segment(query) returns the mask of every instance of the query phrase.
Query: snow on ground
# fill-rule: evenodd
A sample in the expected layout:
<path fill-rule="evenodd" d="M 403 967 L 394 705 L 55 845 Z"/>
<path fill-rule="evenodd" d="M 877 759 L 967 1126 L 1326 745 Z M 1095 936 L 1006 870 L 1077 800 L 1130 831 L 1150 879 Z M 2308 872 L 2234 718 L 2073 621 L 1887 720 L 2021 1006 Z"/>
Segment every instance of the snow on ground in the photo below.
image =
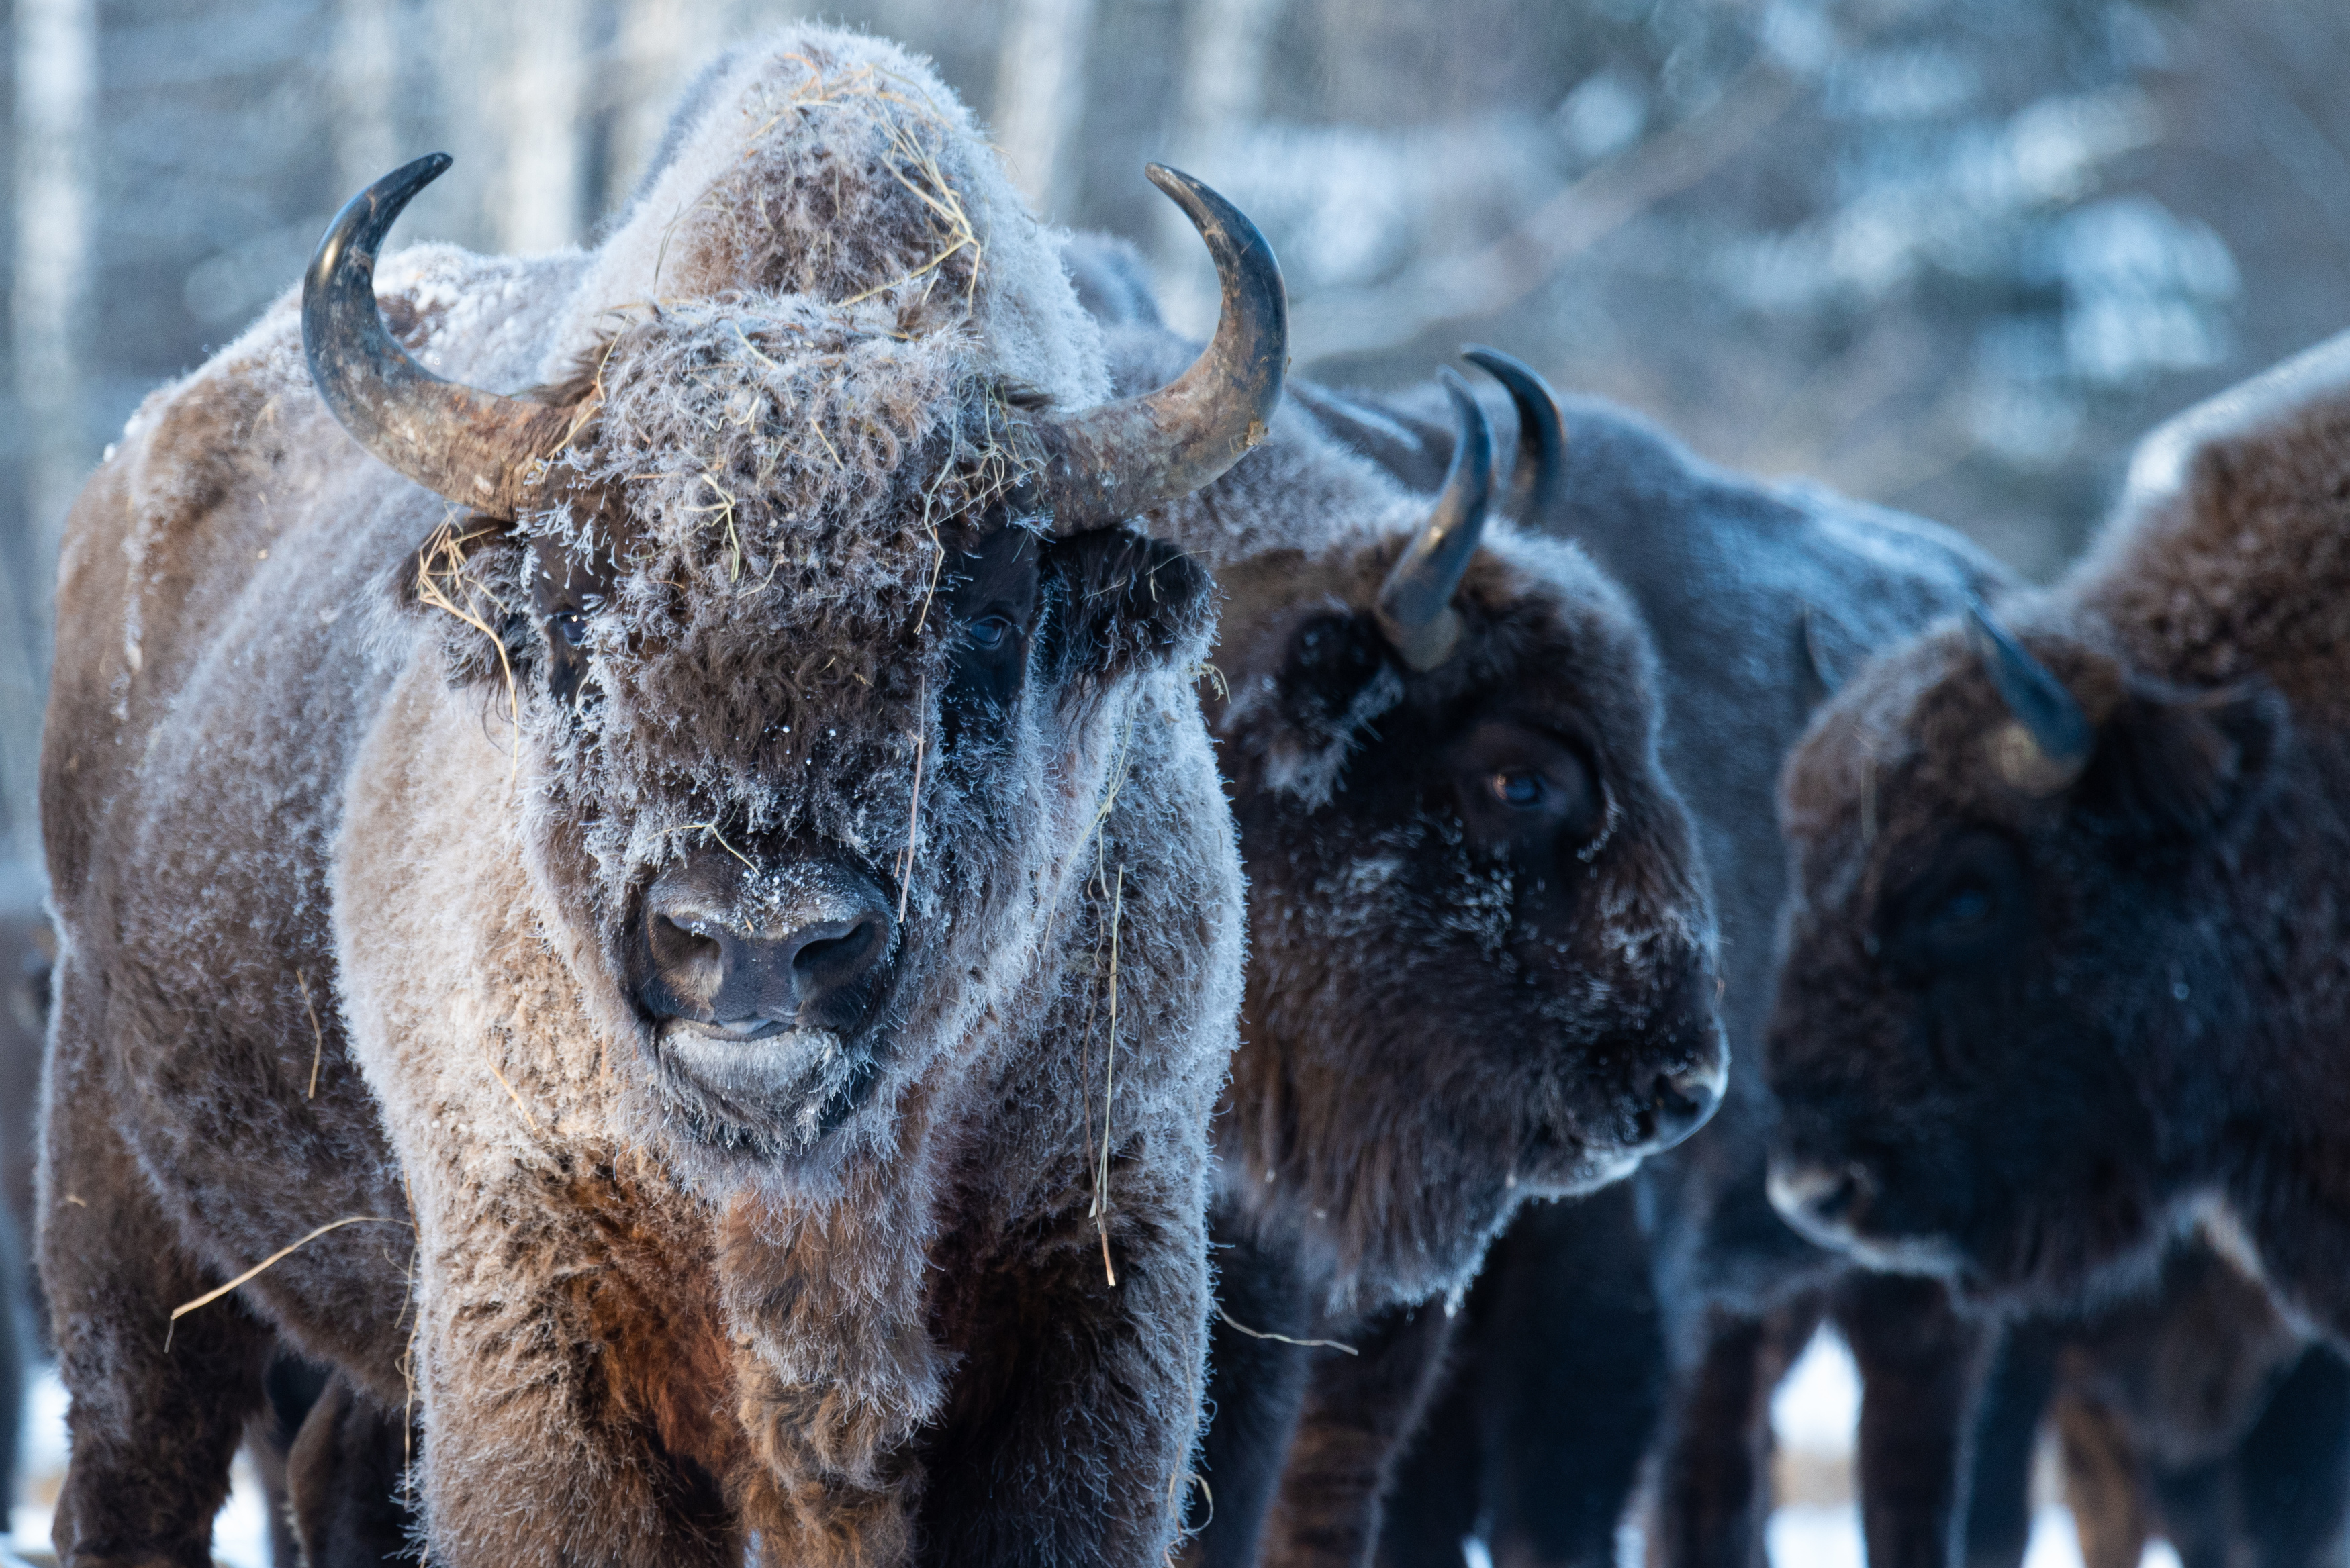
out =
<path fill-rule="evenodd" d="M 1850 1461 L 1860 1393 L 1856 1373 L 1840 1340 L 1825 1329 L 1798 1362 L 1773 1398 L 1772 1422 L 1790 1473 L 1803 1474 L 1808 1490 L 1838 1491 L 1833 1501 L 1809 1497 L 1780 1506 L 1771 1521 L 1767 1540 L 1773 1568 L 1863 1568 L 1856 1504 L 1850 1500 Z M 47 1554 L 53 1499 L 66 1457 L 64 1390 L 50 1371 L 35 1381 L 28 1402 L 24 1496 L 12 1511 L 5 1548 L 20 1554 Z M 250 1465 L 239 1457 L 231 1497 L 215 1523 L 214 1554 L 224 1568 L 269 1568 L 267 1530 L 263 1503 Z M 2080 1568 L 2081 1561 L 2069 1511 L 2049 1505 L 2040 1511 L 2023 1568 Z M 2166 1543 L 2150 1547 L 2140 1568 L 2178 1568 L 2178 1559 Z M 1644 1559 L 1637 1532 L 1627 1530 L 1620 1560 L 1626 1568 L 1637 1568 Z M 1482 1548 L 1471 1543 L 1465 1568 L 1492 1568 Z"/>
<path fill-rule="evenodd" d="M 1767 1545 L 1773 1568 L 1861 1568 L 1864 1562 L 1857 1506 L 1850 1498 L 1852 1453 L 1861 1390 L 1856 1370 L 1840 1338 L 1825 1327 L 1814 1338 L 1773 1397 L 1773 1428 L 1789 1469 L 1812 1478 L 1832 1475 L 1841 1494 L 1835 1501 L 1794 1501 L 1777 1508 L 1768 1526 Z M 2037 1511 L 2023 1568 L 2081 1568 L 2082 1561 L 2069 1509 L 2047 1504 Z M 2166 1542 L 2148 1547 L 2139 1568 L 2179 1568 L 2179 1558 Z M 1638 1568 L 1638 1557 L 1623 1556 L 1624 1568 Z"/>

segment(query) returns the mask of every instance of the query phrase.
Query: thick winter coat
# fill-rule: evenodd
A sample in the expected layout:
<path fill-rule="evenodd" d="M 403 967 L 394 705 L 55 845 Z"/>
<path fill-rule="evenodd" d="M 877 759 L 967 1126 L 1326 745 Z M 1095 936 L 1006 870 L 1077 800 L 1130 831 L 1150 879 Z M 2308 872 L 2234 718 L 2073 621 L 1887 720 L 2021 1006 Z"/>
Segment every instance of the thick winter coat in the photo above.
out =
<path fill-rule="evenodd" d="M 1109 390 L 1097 333 L 965 113 L 920 64 L 887 45 L 810 26 L 738 56 L 715 76 L 669 166 L 598 251 L 515 263 L 422 246 L 384 266 L 382 306 L 409 352 L 475 386 L 542 385 L 564 448 L 515 480 L 564 499 L 504 523 L 438 500 L 355 446 L 314 389 L 293 301 L 140 411 L 77 505 L 66 545 L 43 806 L 62 941 L 41 1253 L 72 1403 L 73 1466 L 56 1517 L 66 1563 L 198 1563 L 274 1338 L 338 1372 L 314 1421 L 366 1411 L 397 1453 L 419 1417 L 415 1499 L 432 1560 L 448 1563 L 1156 1563 L 1170 1538 L 1193 1438 L 1205 1313 L 1205 1128 L 1238 1002 L 1239 891 L 1230 828 L 1191 688 L 1208 628 L 1205 577 L 1171 551 L 1117 528 L 1059 536 L 1001 521 L 1030 474 L 1020 421 L 1097 405 Z M 459 446 L 408 454 L 453 468 Z"/>
<path fill-rule="evenodd" d="M 2089 555 L 2047 596 L 2012 596 L 1967 625 L 1940 628 L 1868 668 L 1824 711 L 1787 768 L 1781 809 L 1796 856 L 1786 964 L 1766 1065 L 1786 1112 L 1773 1151 L 1773 1198 L 1813 1234 L 1885 1264 L 1936 1272 L 1972 1295 L 2006 1303 L 2069 1304 L 2142 1281 L 2188 1213 L 2221 1213 L 2289 1308 L 2338 1339 L 2350 1324 L 2342 1137 L 2350 1088 L 2335 1060 L 2345 1017 L 2343 680 L 2350 587 L 2350 338 L 2337 338 L 2177 422 L 2140 452 L 2124 504 Z"/>

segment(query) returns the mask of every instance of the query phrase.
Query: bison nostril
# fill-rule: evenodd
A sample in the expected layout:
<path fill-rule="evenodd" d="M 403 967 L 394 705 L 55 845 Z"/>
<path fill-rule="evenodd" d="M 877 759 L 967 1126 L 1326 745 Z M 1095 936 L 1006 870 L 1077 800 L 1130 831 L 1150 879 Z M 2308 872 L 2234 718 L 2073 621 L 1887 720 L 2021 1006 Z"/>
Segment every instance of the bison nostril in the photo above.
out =
<path fill-rule="evenodd" d="M 723 982 L 726 964 L 722 942 L 665 915 L 657 915 L 649 922 L 649 936 L 656 972 L 666 987 L 681 1000 L 705 1008 Z"/>
<path fill-rule="evenodd" d="M 1650 1148 L 1653 1153 L 1674 1146 L 1696 1132 L 1711 1116 L 1721 1102 L 1721 1078 L 1717 1070 L 1690 1068 L 1659 1075 L 1652 1085 L 1650 1100 Z"/>
<path fill-rule="evenodd" d="M 1847 1242 L 1856 1233 L 1875 1187 L 1867 1169 L 1855 1161 L 1840 1168 L 1773 1160 L 1769 1168 L 1766 1189 L 1773 1206 L 1798 1231 L 1824 1245 Z"/>
<path fill-rule="evenodd" d="M 791 959 L 791 968 L 803 991 L 832 983 L 851 982 L 879 956 L 882 929 L 879 920 L 867 919 L 857 921 L 849 931 L 840 936 L 819 936 L 802 944 Z"/>

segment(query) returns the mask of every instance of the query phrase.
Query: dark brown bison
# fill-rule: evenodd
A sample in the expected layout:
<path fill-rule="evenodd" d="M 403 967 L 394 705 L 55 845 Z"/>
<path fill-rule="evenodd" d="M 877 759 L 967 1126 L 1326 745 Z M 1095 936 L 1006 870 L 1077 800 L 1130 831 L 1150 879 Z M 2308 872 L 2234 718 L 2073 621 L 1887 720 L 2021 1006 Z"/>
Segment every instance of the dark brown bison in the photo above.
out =
<path fill-rule="evenodd" d="M 1863 1476 L 1872 1563 L 1940 1562 L 1956 1500 L 1976 1331 L 1955 1317 L 1938 1288 L 1866 1275 L 1798 1237 L 1772 1211 L 1764 1191 L 1765 1137 L 1774 1111 L 1756 1073 L 1736 1072 L 1721 1113 L 1681 1147 L 1645 1163 L 1631 1187 L 1522 1212 L 1468 1300 L 1454 1378 L 1394 1483 L 1382 1555 L 1394 1564 L 1453 1564 L 1463 1535 L 1482 1534 L 1499 1563 L 1612 1564 L 1626 1509 L 1652 1477 L 1656 1547 L 1663 1563 L 1736 1565 L 1758 1560 L 1768 1502 L 1768 1400 L 1775 1380 L 1823 1311 L 1835 1311 L 1867 1369 Z M 1544 391 L 1523 386 L 1493 413 L 1504 446 L 1529 452 L 1514 504 L 1523 525 L 1575 544 L 1623 587 L 1657 642 L 1664 710 L 1659 753 L 1696 819 L 1723 935 L 1721 1012 L 1734 1056 L 1758 1049 L 1774 975 L 1773 933 L 1787 876 L 1773 806 L 1778 770 L 1826 691 L 1868 656 L 2008 579 L 1997 566 L 1947 528 L 1805 487 L 1771 485 L 1703 463 L 1645 421 L 1597 399 L 1570 400 L 1561 422 Z M 1373 400 L 1293 384 L 1336 432 L 1420 490 L 1436 484 L 1454 444 L 1423 394 Z M 1542 451 L 1566 441 L 1555 488 L 1533 484 Z"/>
<path fill-rule="evenodd" d="M 1440 1362 L 1450 1308 L 1492 1237 L 1523 1198 L 1592 1190 L 1693 1131 L 1720 1101 L 1724 1063 L 1713 1003 L 1711 925 L 1687 815 L 1657 764 L 1653 656 L 1620 594 L 1577 552 L 1487 520 L 1496 489 L 1483 413 L 1456 383 L 1450 397 L 1462 439 L 1434 502 L 1414 497 L 1333 439 L 1307 407 L 1284 407 L 1265 443 L 1217 483 L 1154 514 L 1150 526 L 1211 565 L 1227 597 L 1205 699 L 1231 791 L 1249 888 L 1250 960 L 1241 1047 L 1216 1122 L 1222 1179 L 1213 1223 L 1220 1277 L 1197 1558 L 1210 1563 L 1353 1563 L 1368 1553 L 1388 1464 Z M 1150 320 L 1147 289 L 1117 287 L 1114 265 L 1079 265 L 1086 298 L 1128 323 L 1113 343 L 1132 385 L 1151 385 L 1184 351 Z M 1479 354 L 1498 375 L 1527 377 L 1513 360 Z M 1555 465 L 1526 477 L 1540 489 L 1561 483 Z"/>
<path fill-rule="evenodd" d="M 1159 173 L 1216 253 L 1227 306 L 1214 345 L 1168 389 L 1112 403 L 1099 337 L 963 110 L 921 65 L 884 43 L 812 27 L 789 31 L 717 72 L 674 159 L 598 251 L 518 263 L 413 250 L 372 277 L 382 233 L 441 163 L 427 159 L 365 192 L 328 232 L 306 287 L 210 364 L 148 401 L 76 506 L 64 555 L 57 678 L 43 758 L 45 829 L 61 935 L 40 1257 L 74 1405 L 57 1542 L 68 1564 L 196 1564 L 274 1343 L 335 1371 L 295 1447 L 364 1470 L 421 1435 L 412 1493 L 435 1562 L 481 1563 L 1157 1563 L 1171 1535 L 1194 1438 L 1207 1298 L 1207 1120 L 1231 1045 L 1242 951 L 1237 860 L 1192 687 L 1211 622 L 1203 572 L 1119 523 L 1211 479 L 1263 433 L 1284 353 L 1279 275 L 1247 221 L 1193 182 Z"/>
<path fill-rule="evenodd" d="M 2337 1133 L 2350 1085 L 2331 1062 L 2345 1011 L 2339 695 L 2350 551 L 2350 339 L 2337 339 L 2177 422 L 2141 452 L 2124 506 L 2091 553 L 2047 596 L 2015 596 L 1871 664 L 1825 710 L 1788 766 L 1782 813 L 1795 855 L 1785 963 L 1766 1064 L 1784 1113 L 1773 1151 L 1773 1198 L 1808 1233 L 1882 1266 L 1932 1272 L 1978 1299 L 2060 1308 L 2144 1281 L 2183 1215 L 2215 1211 L 2241 1236 L 2287 1308 L 2337 1339 L 2349 1324 Z"/>

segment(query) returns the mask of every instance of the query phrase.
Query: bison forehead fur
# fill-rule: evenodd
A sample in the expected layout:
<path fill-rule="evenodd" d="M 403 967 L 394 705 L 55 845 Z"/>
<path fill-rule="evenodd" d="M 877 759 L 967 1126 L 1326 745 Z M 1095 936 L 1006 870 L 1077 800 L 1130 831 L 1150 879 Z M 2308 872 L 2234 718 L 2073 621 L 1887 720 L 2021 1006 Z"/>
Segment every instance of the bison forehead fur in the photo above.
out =
<path fill-rule="evenodd" d="M 2054 774 L 1960 631 L 1944 627 L 1867 669 L 1825 708 L 1784 773 L 1781 807 L 1796 868 L 1767 1069 L 1785 1112 L 1773 1163 L 1792 1212 L 1812 1212 L 1866 1258 L 1948 1272 L 1981 1292 L 2063 1304 L 2141 1278 L 2188 1204 L 2214 1197 L 2239 1215 L 2286 1293 L 2338 1324 L 2344 1216 L 2337 1206 L 2338 1125 L 2350 1084 L 2326 1064 L 2343 1021 L 2341 864 L 2350 836 L 2341 794 L 2345 561 L 2338 500 L 2350 453 L 2341 397 L 2330 390 L 2240 428 L 2200 429 L 2170 488 L 2135 504 L 2053 595 L 2002 606 L 2024 648 L 2068 692 L 2095 734 L 2085 763 Z M 2338 383 L 2345 348 L 2323 348 Z"/>

